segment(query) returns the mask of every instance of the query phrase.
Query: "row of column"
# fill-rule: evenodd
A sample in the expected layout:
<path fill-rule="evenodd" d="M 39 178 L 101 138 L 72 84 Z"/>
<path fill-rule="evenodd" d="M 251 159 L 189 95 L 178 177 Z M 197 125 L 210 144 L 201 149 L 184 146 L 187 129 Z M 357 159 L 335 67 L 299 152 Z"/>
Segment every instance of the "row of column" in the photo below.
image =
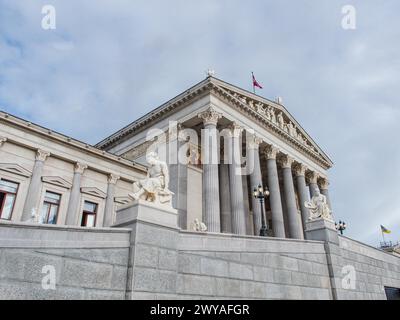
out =
<path fill-rule="evenodd" d="M 203 182 L 203 194 L 204 214 L 203 219 L 210 232 L 231 232 L 235 234 L 246 234 L 246 214 L 244 208 L 244 195 L 242 187 L 242 181 L 243 177 L 240 164 L 241 145 L 240 140 L 242 129 L 233 123 L 229 128 L 229 139 L 224 151 L 230 160 L 229 164 L 221 164 L 221 172 L 218 174 L 219 152 L 218 145 L 217 122 L 223 115 L 210 108 L 198 115 L 202 120 L 206 130 L 202 130 Z M 283 212 L 277 165 L 277 160 L 282 167 L 283 183 L 283 193 L 288 219 L 289 237 L 302 240 L 303 234 L 298 213 L 293 177 L 293 170 L 295 174 L 299 200 L 300 204 L 301 220 L 304 226 L 309 216 L 308 209 L 304 207 L 304 202 L 309 200 L 309 194 L 313 196 L 316 188 L 318 188 L 318 174 L 309 171 L 307 177 L 310 181 L 308 190 L 306 183 L 306 168 L 303 164 L 295 163 L 293 158 L 288 155 L 282 155 L 275 146 L 269 145 L 265 150 L 267 165 L 268 186 L 270 194 L 269 199 L 271 208 L 273 233 L 275 237 L 285 238 L 285 232 Z M 248 141 L 247 163 L 253 166 L 250 171 L 250 182 L 252 187 L 257 186 L 262 180 L 259 152 L 259 146 L 263 140 L 255 136 L 252 141 Z M 254 226 L 257 233 L 261 228 L 261 204 L 256 198 L 252 202 Z M 325 195 L 330 206 L 327 180 L 323 178 L 320 192 Z M 231 212 L 231 227 L 228 220 L 225 216 Z M 226 189 L 229 180 L 229 190 Z M 220 191 L 220 186 L 225 189 Z M 220 202 L 220 195 L 223 197 Z"/>
<path fill-rule="evenodd" d="M 22 221 L 26 221 L 31 220 L 32 210 L 37 210 L 40 198 L 41 182 L 43 169 L 46 159 L 50 156 L 50 152 L 39 149 L 37 151 L 30 181 L 23 209 L 22 217 Z M 74 167 L 74 175 L 68 203 L 66 218 L 66 225 L 72 225 L 74 226 L 79 225 L 78 217 L 79 219 L 79 211 L 81 188 L 81 179 L 84 172 L 88 166 L 85 164 L 77 162 Z M 109 174 L 108 177 L 107 193 L 105 207 L 103 226 L 110 226 L 113 222 L 115 187 L 117 181 L 120 177 L 114 174 Z"/>

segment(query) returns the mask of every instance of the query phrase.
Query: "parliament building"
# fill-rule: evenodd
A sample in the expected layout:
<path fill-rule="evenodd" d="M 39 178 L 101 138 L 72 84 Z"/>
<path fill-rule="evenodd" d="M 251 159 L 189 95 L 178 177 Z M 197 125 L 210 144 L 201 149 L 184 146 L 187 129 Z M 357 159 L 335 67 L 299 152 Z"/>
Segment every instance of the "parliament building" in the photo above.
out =
<path fill-rule="evenodd" d="M 400 294 L 400 258 L 339 234 L 335 225 L 334 197 L 329 192 L 329 170 L 334 163 L 288 111 L 280 98 L 272 101 L 223 81 L 209 74 L 207 78 L 96 144 L 91 145 L 0 111 L 0 299 L 331 299 L 387 299 Z"/>

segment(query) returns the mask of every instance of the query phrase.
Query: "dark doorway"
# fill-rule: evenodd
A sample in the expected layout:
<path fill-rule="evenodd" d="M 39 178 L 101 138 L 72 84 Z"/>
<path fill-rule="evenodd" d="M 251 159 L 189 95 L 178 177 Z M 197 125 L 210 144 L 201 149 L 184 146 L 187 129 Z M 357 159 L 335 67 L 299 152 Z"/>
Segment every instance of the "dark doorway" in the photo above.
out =
<path fill-rule="evenodd" d="M 385 287 L 385 291 L 387 299 L 388 300 L 400 300 L 400 290 L 399 288 Z"/>

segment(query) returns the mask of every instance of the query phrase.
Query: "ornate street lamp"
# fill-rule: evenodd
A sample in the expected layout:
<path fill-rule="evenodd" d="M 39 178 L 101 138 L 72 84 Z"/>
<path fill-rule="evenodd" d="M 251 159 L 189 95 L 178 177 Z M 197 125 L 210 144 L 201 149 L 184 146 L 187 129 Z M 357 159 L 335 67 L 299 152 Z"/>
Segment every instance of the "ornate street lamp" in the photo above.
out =
<path fill-rule="evenodd" d="M 335 223 L 335 224 L 336 229 L 341 233 L 339 234 L 343 235 L 343 232 L 346 228 L 347 227 L 345 222 L 339 221 L 339 223 Z"/>
<path fill-rule="evenodd" d="M 267 188 L 268 187 L 263 188 L 261 184 L 256 188 L 254 188 L 253 194 L 255 199 L 256 198 L 259 199 L 261 207 L 261 213 L 262 225 L 260 231 L 260 236 L 267 236 L 267 229 L 265 213 L 264 206 L 264 199 L 269 196 L 270 193 L 269 192 Z"/>

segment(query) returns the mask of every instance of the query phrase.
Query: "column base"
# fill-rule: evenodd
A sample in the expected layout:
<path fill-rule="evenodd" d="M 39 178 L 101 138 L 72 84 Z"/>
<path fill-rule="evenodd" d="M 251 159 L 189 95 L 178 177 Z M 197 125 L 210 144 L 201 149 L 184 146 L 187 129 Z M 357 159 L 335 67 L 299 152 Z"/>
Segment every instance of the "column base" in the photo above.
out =
<path fill-rule="evenodd" d="M 178 229 L 178 211 L 174 209 L 168 205 L 162 205 L 154 204 L 150 202 L 143 200 L 137 200 L 120 207 L 116 213 L 116 219 L 115 223 L 112 227 L 126 227 L 138 220 L 167 227 Z"/>
<path fill-rule="evenodd" d="M 306 228 L 305 232 L 307 240 L 315 240 L 329 242 L 337 244 L 339 243 L 339 239 L 335 225 L 334 221 L 321 218 L 313 220 L 308 220 L 306 223 Z"/>

